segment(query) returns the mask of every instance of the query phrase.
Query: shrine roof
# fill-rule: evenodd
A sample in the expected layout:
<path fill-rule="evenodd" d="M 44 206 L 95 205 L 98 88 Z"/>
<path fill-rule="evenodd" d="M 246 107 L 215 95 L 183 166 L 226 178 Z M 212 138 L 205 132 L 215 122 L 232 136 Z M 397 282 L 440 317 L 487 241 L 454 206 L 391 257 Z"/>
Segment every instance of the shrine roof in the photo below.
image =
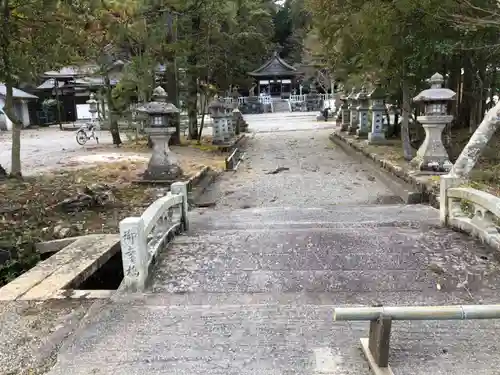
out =
<path fill-rule="evenodd" d="M 295 75 L 298 73 L 296 68 L 295 68 L 279 57 L 278 53 L 274 51 L 273 57 L 257 69 L 253 71 L 248 73 L 251 76 L 257 77 L 270 76 L 290 76 Z"/>

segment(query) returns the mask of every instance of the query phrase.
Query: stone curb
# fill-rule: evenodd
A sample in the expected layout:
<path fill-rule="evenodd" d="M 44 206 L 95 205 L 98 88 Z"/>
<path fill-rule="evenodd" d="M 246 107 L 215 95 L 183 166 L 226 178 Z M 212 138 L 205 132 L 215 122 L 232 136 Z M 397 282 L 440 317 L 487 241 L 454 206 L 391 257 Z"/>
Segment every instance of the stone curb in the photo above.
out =
<path fill-rule="evenodd" d="M 359 153 L 375 162 L 379 166 L 383 169 L 389 172 L 394 176 L 413 186 L 422 196 L 422 202 L 427 203 L 433 207 L 439 209 L 439 196 L 426 185 L 416 179 L 414 175 L 411 174 L 403 168 L 394 164 L 387 160 L 383 159 L 378 155 L 367 151 L 356 142 L 344 136 L 337 131 L 335 131 L 328 137 L 332 142 L 337 143 L 342 142 Z"/>
<path fill-rule="evenodd" d="M 204 166 L 201 170 L 191 177 L 186 181 L 188 193 L 192 191 L 200 182 L 207 174 L 211 169 L 210 167 L 206 166 Z"/>

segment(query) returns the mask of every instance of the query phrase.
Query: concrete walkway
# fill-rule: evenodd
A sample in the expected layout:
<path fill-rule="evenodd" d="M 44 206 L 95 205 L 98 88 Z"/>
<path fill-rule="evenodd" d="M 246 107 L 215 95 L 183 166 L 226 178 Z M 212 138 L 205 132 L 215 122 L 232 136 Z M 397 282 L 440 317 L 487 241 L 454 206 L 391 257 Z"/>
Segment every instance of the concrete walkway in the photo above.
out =
<path fill-rule="evenodd" d="M 237 173 L 225 175 L 204 198 L 217 201 L 215 208 L 192 211 L 191 232 L 177 238 L 158 261 L 148 293 L 118 295 L 106 304 L 96 307 L 61 350 L 51 375 L 123 374 L 288 375 L 357 375 L 370 373 L 360 350 L 359 338 L 368 336 L 368 323 L 333 322 L 332 310 L 335 306 L 368 305 L 376 303 L 403 305 L 495 302 L 500 284 L 498 264 L 484 247 L 469 237 L 438 227 L 438 211 L 426 206 L 405 206 L 380 182 L 370 175 L 368 167 L 353 161 L 327 142 L 328 124 L 313 122 L 312 116 L 282 114 L 249 117 L 250 128 L 257 133 L 248 143 L 248 158 Z M 398 322 L 393 329 L 391 364 L 395 374 L 497 374 L 500 362 L 498 358 L 500 324 L 492 320 L 461 322 Z M 275 174 L 269 174 L 278 167 L 290 168 Z"/>

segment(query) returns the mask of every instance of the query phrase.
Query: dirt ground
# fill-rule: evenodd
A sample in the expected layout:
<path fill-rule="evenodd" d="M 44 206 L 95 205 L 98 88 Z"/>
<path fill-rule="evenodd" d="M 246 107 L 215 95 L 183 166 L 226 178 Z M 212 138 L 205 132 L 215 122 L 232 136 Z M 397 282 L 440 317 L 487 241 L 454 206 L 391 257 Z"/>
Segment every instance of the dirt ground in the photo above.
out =
<path fill-rule="evenodd" d="M 34 244 L 41 241 L 94 233 L 117 233 L 120 220 L 128 216 L 140 215 L 148 205 L 168 190 L 166 186 L 135 183 L 145 170 L 151 153 L 145 140 L 138 142 L 128 142 L 118 149 L 109 143 L 85 148 L 74 152 L 73 156 L 56 165 L 39 160 L 39 164 L 31 164 L 29 171 L 39 173 L 26 176 L 23 181 L 12 180 L 0 181 L 0 286 L 40 261 L 38 255 L 34 249 Z M 225 155 L 212 146 L 207 139 L 201 145 L 183 140 L 183 145 L 171 148 L 183 170 L 185 181 L 206 166 L 218 170 L 223 169 Z M 68 210 L 60 203 L 69 198 L 91 196 L 98 191 L 105 191 L 105 202 L 94 202 L 89 206 L 76 210 Z M 53 151 L 51 155 L 51 163 L 55 160 Z"/>

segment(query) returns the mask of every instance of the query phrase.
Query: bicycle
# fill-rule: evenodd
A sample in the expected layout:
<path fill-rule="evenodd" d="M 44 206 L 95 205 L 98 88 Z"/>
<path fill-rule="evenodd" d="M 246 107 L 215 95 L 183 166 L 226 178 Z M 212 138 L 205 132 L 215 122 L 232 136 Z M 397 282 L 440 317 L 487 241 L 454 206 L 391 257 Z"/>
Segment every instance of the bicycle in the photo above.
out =
<path fill-rule="evenodd" d="M 98 145 L 99 143 L 99 139 L 95 132 L 96 127 L 92 124 L 83 124 L 78 130 L 76 133 L 76 140 L 79 145 L 84 145 L 87 141 L 91 139 L 95 139 Z"/>

